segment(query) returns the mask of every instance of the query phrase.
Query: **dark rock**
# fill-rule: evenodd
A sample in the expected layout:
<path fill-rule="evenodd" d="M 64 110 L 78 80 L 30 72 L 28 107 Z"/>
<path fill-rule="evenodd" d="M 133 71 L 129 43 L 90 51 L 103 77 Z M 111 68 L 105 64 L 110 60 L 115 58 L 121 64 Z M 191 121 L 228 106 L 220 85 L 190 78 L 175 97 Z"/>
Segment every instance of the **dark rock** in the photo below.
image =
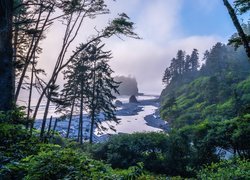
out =
<path fill-rule="evenodd" d="M 123 104 L 120 100 L 116 100 L 115 102 L 115 106 L 117 106 L 118 107 L 123 105 Z"/>
<path fill-rule="evenodd" d="M 132 95 L 129 99 L 129 103 L 138 103 L 138 102 L 135 95 Z"/>

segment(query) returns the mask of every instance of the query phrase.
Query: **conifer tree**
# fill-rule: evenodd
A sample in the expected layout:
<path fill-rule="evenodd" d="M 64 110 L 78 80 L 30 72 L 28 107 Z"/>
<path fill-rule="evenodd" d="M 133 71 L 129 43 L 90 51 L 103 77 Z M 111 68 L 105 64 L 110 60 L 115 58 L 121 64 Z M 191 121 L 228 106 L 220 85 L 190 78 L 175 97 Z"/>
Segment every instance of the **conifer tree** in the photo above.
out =
<path fill-rule="evenodd" d="M 114 121 L 118 124 L 118 119 L 116 118 L 115 111 L 115 107 L 112 102 L 117 98 L 112 94 L 118 92 L 119 83 L 115 81 L 113 77 L 111 76 L 113 72 L 108 63 L 108 62 L 111 57 L 111 51 L 103 51 L 102 49 L 104 45 L 99 46 L 97 43 L 96 45 L 92 45 L 90 60 L 91 60 L 91 71 L 90 75 L 91 81 L 89 81 L 89 85 L 88 89 L 90 92 L 87 97 L 88 97 L 88 101 L 87 106 L 89 110 L 89 116 L 91 121 L 90 132 L 90 143 L 94 142 L 93 141 L 94 125 L 100 130 L 105 130 L 107 129 L 100 124 L 103 120 Z M 108 125 L 113 130 L 114 130 L 114 126 Z"/>
<path fill-rule="evenodd" d="M 185 51 L 179 50 L 178 51 L 176 57 L 176 61 L 177 71 L 179 75 L 183 74 L 184 70 L 185 60 Z"/>
<path fill-rule="evenodd" d="M 191 70 L 193 71 L 197 71 L 199 67 L 199 54 L 197 49 L 193 49 L 190 59 L 191 65 Z"/>
<path fill-rule="evenodd" d="M 86 51 L 82 51 L 80 54 L 75 57 L 67 67 L 67 69 L 64 73 L 64 77 L 68 81 L 64 84 L 64 88 L 61 92 L 61 99 L 59 103 L 58 104 L 57 111 L 66 113 L 66 114 L 70 113 L 69 119 L 69 123 L 67 133 L 67 138 L 69 136 L 69 132 L 71 124 L 72 116 L 76 106 L 80 109 L 78 136 L 77 140 L 78 140 L 81 144 L 83 140 L 83 112 L 85 108 L 84 107 L 89 90 L 88 89 L 88 83 L 90 70 L 89 63 L 89 59 L 88 55 Z"/>
<path fill-rule="evenodd" d="M 224 65 L 222 64 L 224 63 L 228 53 L 227 48 L 224 44 L 220 43 L 216 43 L 218 44 L 214 45 L 209 53 L 207 51 L 206 54 L 206 67 L 205 72 L 206 70 L 208 74 L 211 75 L 215 73 L 220 73 L 222 70 Z"/>
<path fill-rule="evenodd" d="M 184 72 L 189 72 L 191 69 L 191 56 L 190 55 L 186 55 L 185 59 L 185 63 Z"/>
<path fill-rule="evenodd" d="M 170 67 L 169 67 L 172 77 L 172 79 L 176 79 L 174 78 L 178 77 L 178 66 L 176 58 L 173 58 L 171 61 Z"/>
<path fill-rule="evenodd" d="M 120 83 L 115 82 L 114 78 L 111 76 L 113 72 L 108 63 L 108 62 L 111 57 L 111 52 L 109 51 L 106 52 L 101 49 L 105 46 L 103 45 L 99 45 L 99 41 L 91 44 L 78 56 L 68 65 L 67 70 L 64 74 L 65 79 L 67 79 L 67 83 L 65 84 L 61 94 L 61 102 L 65 102 L 58 106 L 58 110 L 68 112 L 70 112 L 69 120 L 69 124 L 67 132 L 67 136 L 68 136 L 71 123 L 72 115 L 75 107 L 79 107 L 80 109 L 78 141 L 82 144 L 83 136 L 83 111 L 85 110 L 88 114 L 90 121 L 90 141 L 92 144 L 93 140 L 94 127 L 96 127 L 100 130 L 106 130 L 106 128 L 100 124 L 104 120 L 119 122 L 115 114 L 115 107 L 112 102 L 115 100 L 114 92 L 118 93 L 117 89 Z M 110 125 L 109 127 L 114 130 L 114 127 Z"/>
<path fill-rule="evenodd" d="M 163 76 L 162 81 L 164 84 L 168 85 L 170 83 L 172 76 L 170 68 L 166 68 L 166 69 Z"/>

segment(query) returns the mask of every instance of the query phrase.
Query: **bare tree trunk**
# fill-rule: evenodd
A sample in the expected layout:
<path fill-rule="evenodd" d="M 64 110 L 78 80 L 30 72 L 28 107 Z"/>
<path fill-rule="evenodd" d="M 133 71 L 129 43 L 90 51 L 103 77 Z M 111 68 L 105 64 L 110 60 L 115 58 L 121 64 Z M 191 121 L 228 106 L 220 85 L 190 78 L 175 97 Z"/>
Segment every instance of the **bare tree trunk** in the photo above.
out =
<path fill-rule="evenodd" d="M 42 138 L 44 134 L 45 130 L 46 123 L 48 111 L 49 111 L 50 99 L 50 97 L 48 97 L 45 110 L 42 122 L 42 125 L 40 133 L 40 138 Z"/>
<path fill-rule="evenodd" d="M 91 109 L 92 107 L 91 112 L 91 120 L 90 135 L 90 142 L 92 145 L 93 139 L 93 132 L 94 128 L 95 114 L 95 110 L 94 103 L 96 96 L 95 98 L 96 84 L 96 60 L 95 60 L 93 68 L 94 69 L 93 72 L 93 77 L 92 81 L 93 85 L 92 94 Z"/>
<path fill-rule="evenodd" d="M 79 117 L 78 130 L 77 142 L 80 142 L 80 134 L 81 124 L 80 119 Z"/>
<path fill-rule="evenodd" d="M 91 117 L 91 122 L 90 135 L 90 144 L 94 143 L 93 142 L 93 135 L 94 125 L 95 117 L 94 110 L 92 110 Z"/>
<path fill-rule="evenodd" d="M 33 88 L 34 71 L 35 54 L 34 54 L 32 67 L 31 72 L 30 86 L 29 90 L 28 105 L 27 110 L 28 108 L 27 113 L 27 122 L 26 127 L 28 130 L 29 123 L 28 123 L 30 119 L 31 105 L 32 92 Z"/>
<path fill-rule="evenodd" d="M 73 13 L 72 13 L 68 22 L 64 36 L 63 43 L 61 50 L 57 59 L 57 61 L 53 71 L 51 80 L 49 85 L 51 86 L 55 85 L 59 72 L 58 70 L 62 67 L 65 56 L 66 53 L 68 48 L 73 41 L 76 37 L 83 21 L 85 15 L 81 17 L 81 14 L 83 13 L 80 12 L 77 17 L 75 23 L 74 21 L 72 28 L 71 25 L 72 21 Z M 45 112 L 43 118 L 43 124 L 45 123 L 47 118 L 48 112 L 49 107 L 51 99 L 51 91 L 52 90 L 48 89 L 47 102 L 45 108 Z M 80 17 L 80 22 L 76 29 L 76 31 L 71 39 L 69 39 L 73 31 L 76 26 L 79 19 Z M 43 132 L 41 130 L 41 136 Z M 42 130 L 44 130 L 43 128 Z"/>
<path fill-rule="evenodd" d="M 249 57 L 249 62 L 250 60 L 250 46 L 249 44 L 250 42 L 247 36 L 244 32 L 239 21 L 235 12 L 233 8 L 229 2 L 227 1 L 229 0 L 223 0 L 224 4 L 225 5 L 232 20 L 235 27 L 236 28 L 241 39 L 246 52 L 248 57 Z"/>
<path fill-rule="evenodd" d="M 13 107 L 14 93 L 14 71 L 12 59 L 13 58 L 12 43 L 12 18 L 13 0 L 0 0 L 0 93 L 1 91 L 0 98 L 0 111 L 7 111 L 12 109 Z"/>
<path fill-rule="evenodd" d="M 47 133 L 48 137 L 49 136 L 52 124 L 52 119 L 53 117 L 51 115 L 49 125 Z"/>
<path fill-rule="evenodd" d="M 82 51 L 90 44 L 95 41 L 104 37 L 106 36 L 102 34 L 103 35 L 100 35 L 94 38 L 87 43 L 85 44 L 79 49 L 75 52 L 74 53 L 64 64 L 53 73 L 49 81 L 42 91 L 37 103 L 35 110 L 34 109 L 33 119 L 36 119 L 36 116 L 42 100 L 45 94 L 49 87 L 49 86 L 53 84 L 53 81 L 57 75 L 61 72 L 61 70 L 65 68 L 72 60 L 73 59 Z"/>
<path fill-rule="evenodd" d="M 53 138 L 54 136 L 55 130 L 56 130 L 58 119 L 56 117 L 54 124 L 52 135 Z"/>
<path fill-rule="evenodd" d="M 81 93 L 80 108 L 80 119 L 79 117 L 80 129 L 79 128 L 80 135 L 79 133 L 80 138 L 79 141 L 80 139 L 80 144 L 84 143 L 83 142 L 83 84 L 81 81 Z"/>
<path fill-rule="evenodd" d="M 43 23 L 40 31 L 38 37 L 35 37 L 38 35 L 34 34 L 26 57 L 25 62 L 24 68 L 21 74 L 21 76 L 18 83 L 15 95 L 15 101 L 17 101 L 22 85 L 29 65 L 32 58 L 41 39 L 44 31 L 47 26 L 47 24 L 49 20 L 49 18 L 54 9 L 54 4 L 53 4 L 50 9 L 50 10 L 47 15 L 45 21 Z M 38 17 L 35 29 L 38 30 L 39 24 L 41 20 L 42 13 L 43 13 L 42 9 L 42 5 L 41 4 L 41 9 L 39 14 Z"/>
<path fill-rule="evenodd" d="M 13 76 L 16 77 L 15 72 L 16 68 L 17 52 L 18 41 L 19 31 L 19 26 L 15 24 L 14 34 L 13 41 L 13 63 L 14 67 L 12 68 L 14 68 L 13 72 Z M 18 22 L 20 18 L 20 15 L 17 16 L 19 17 L 15 17 L 15 22 Z M 14 78 L 13 83 L 13 88 L 14 86 L 15 87 L 15 82 L 16 78 Z M 15 92 L 15 88 L 14 88 L 13 92 L 14 93 L 15 93 L 14 90 Z M 16 96 L 14 95 L 13 95 L 14 97 Z"/>
<path fill-rule="evenodd" d="M 73 112 L 74 110 L 75 98 L 74 98 L 71 109 L 70 115 L 69 122 L 67 130 L 66 138 L 70 137 L 69 136 L 70 129 L 72 120 Z"/>

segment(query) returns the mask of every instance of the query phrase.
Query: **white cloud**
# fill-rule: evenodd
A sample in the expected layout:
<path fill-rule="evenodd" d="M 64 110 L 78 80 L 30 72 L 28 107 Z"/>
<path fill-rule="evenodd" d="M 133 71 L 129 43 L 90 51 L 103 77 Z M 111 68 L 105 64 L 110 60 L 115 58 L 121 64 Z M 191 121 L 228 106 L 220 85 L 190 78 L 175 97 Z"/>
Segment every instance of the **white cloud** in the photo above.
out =
<path fill-rule="evenodd" d="M 131 40 L 120 43 L 116 43 L 109 47 L 113 52 L 114 59 L 111 61 L 111 65 L 117 74 L 127 75 L 129 74 L 136 77 L 138 81 L 139 85 L 139 90 L 142 92 L 159 94 L 163 87 L 161 81 L 162 75 L 165 69 L 170 63 L 171 59 L 176 56 L 176 52 L 180 49 L 185 50 L 188 54 L 195 48 L 197 48 L 202 56 L 204 51 L 211 47 L 221 39 L 215 36 L 193 36 L 189 37 L 171 41 L 164 46 L 154 43 L 150 41 L 142 40 L 141 41 Z"/>
<path fill-rule="evenodd" d="M 179 23 L 178 18 L 179 20 L 179 14 L 181 6 L 181 2 L 180 0 L 170 1 L 172 2 L 160 0 L 156 0 L 152 3 L 147 3 L 144 7 L 144 9 L 140 11 L 137 23 L 138 30 L 144 39 L 148 39 L 156 41 L 160 43 L 167 40 L 168 39 L 178 35 Z M 174 34 L 172 33 L 175 32 Z"/>
<path fill-rule="evenodd" d="M 136 77 L 138 81 L 140 91 L 148 93 L 160 93 L 163 87 L 161 81 L 162 76 L 164 69 L 168 66 L 171 59 L 175 56 L 178 49 L 182 49 L 190 53 L 194 47 L 195 48 L 199 49 L 201 53 L 212 46 L 215 43 L 222 39 L 214 35 L 185 37 L 181 31 L 180 18 L 183 0 L 156 0 L 152 1 L 146 0 L 121 0 L 116 2 L 110 1 L 108 3 L 112 12 L 111 16 L 104 16 L 100 17 L 95 20 L 89 20 L 84 23 L 83 28 L 79 34 L 77 40 L 70 49 L 70 53 L 78 43 L 85 41 L 89 34 L 93 33 L 93 27 L 97 24 L 99 29 L 104 26 L 111 17 L 115 17 L 120 12 L 126 12 L 136 24 L 136 30 L 143 39 L 139 40 L 127 39 L 124 41 L 115 38 L 105 41 L 108 49 L 112 50 L 114 59 L 111 62 L 111 67 L 115 70 L 116 74 L 129 75 L 129 74 Z M 46 40 L 43 44 L 44 48 L 44 53 L 41 58 L 42 62 L 41 65 L 51 72 L 52 66 L 55 62 L 59 49 L 63 31 L 63 27 L 59 25 L 50 31 Z M 214 0 L 198 0 L 198 6 L 206 8 L 206 7 L 203 1 L 210 2 L 209 6 L 215 5 Z"/>

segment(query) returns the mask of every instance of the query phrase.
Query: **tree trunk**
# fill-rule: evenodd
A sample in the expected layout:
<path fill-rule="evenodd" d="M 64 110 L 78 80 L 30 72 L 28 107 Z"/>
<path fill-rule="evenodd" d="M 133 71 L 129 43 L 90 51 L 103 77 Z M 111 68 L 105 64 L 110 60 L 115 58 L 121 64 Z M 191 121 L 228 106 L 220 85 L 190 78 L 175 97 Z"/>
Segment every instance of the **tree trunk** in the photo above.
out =
<path fill-rule="evenodd" d="M 79 137 L 80 143 L 81 145 L 83 142 L 83 84 L 81 81 L 81 94 L 80 109 L 80 117 L 79 121 L 80 125 L 79 133 L 80 139 Z"/>
<path fill-rule="evenodd" d="M 95 114 L 95 110 L 94 103 L 96 96 L 95 98 L 96 84 L 96 59 L 94 62 L 93 71 L 93 75 L 92 84 L 93 82 L 92 96 L 91 107 L 92 105 L 91 109 L 92 107 L 91 112 L 91 121 L 90 136 L 90 142 L 92 145 L 93 139 L 93 132 L 94 126 L 95 116 L 94 118 Z"/>
<path fill-rule="evenodd" d="M 31 75 L 30 83 L 29 94 L 28 101 L 27 120 L 26 128 L 28 129 L 29 125 L 30 117 L 31 107 L 31 103 L 32 93 L 33 87 L 34 71 L 34 67 L 35 57 L 35 53 L 34 55 L 33 59 L 34 58 L 32 63 L 34 64 L 32 64 Z"/>
<path fill-rule="evenodd" d="M 51 115 L 49 125 L 47 133 L 47 136 L 51 135 L 50 134 L 52 123 L 52 119 L 53 117 Z"/>
<path fill-rule="evenodd" d="M 94 123 L 95 119 L 94 114 L 95 114 L 94 110 L 92 110 L 91 117 L 91 122 L 90 135 L 90 144 L 94 143 L 93 142 L 93 137 Z"/>
<path fill-rule="evenodd" d="M 69 135 L 71 124 L 73 114 L 75 101 L 75 98 L 74 98 L 71 109 L 69 122 L 67 131 L 66 138 L 70 137 L 69 136 Z"/>
<path fill-rule="evenodd" d="M 249 41 L 247 36 L 244 32 L 242 28 L 235 12 L 231 5 L 228 1 L 229 0 L 223 0 L 224 4 L 225 5 L 232 20 L 234 25 L 237 30 L 238 33 L 240 37 L 246 52 L 249 59 L 250 62 L 250 48 Z"/>
<path fill-rule="evenodd" d="M 53 138 L 54 136 L 57 125 L 58 119 L 56 117 L 54 124 L 52 135 Z"/>
<path fill-rule="evenodd" d="M 45 110 L 42 122 L 42 125 L 40 134 L 40 138 L 44 138 L 43 137 L 45 130 L 46 123 L 48 111 L 49 111 L 50 99 L 50 97 L 48 97 Z"/>
<path fill-rule="evenodd" d="M 1 91 L 0 98 L 0 111 L 7 111 L 12 109 L 13 107 L 14 93 L 14 71 L 12 59 L 13 58 L 12 43 L 12 18 L 13 0 L 0 0 L 0 93 Z"/>
<path fill-rule="evenodd" d="M 15 101 L 17 101 L 21 88 L 23 84 L 23 83 L 26 73 L 27 70 L 31 60 L 42 37 L 44 31 L 47 26 L 48 20 L 49 22 L 49 18 L 54 9 L 54 3 L 50 8 L 50 9 L 42 26 L 39 34 L 37 38 L 35 34 L 34 34 L 31 41 L 30 46 L 27 53 L 25 60 L 24 68 L 23 69 L 18 83 L 17 86 L 15 94 Z M 39 27 L 43 11 L 42 7 L 40 7 L 40 12 L 38 16 L 37 22 L 35 28 L 37 31 L 39 28 Z"/>

